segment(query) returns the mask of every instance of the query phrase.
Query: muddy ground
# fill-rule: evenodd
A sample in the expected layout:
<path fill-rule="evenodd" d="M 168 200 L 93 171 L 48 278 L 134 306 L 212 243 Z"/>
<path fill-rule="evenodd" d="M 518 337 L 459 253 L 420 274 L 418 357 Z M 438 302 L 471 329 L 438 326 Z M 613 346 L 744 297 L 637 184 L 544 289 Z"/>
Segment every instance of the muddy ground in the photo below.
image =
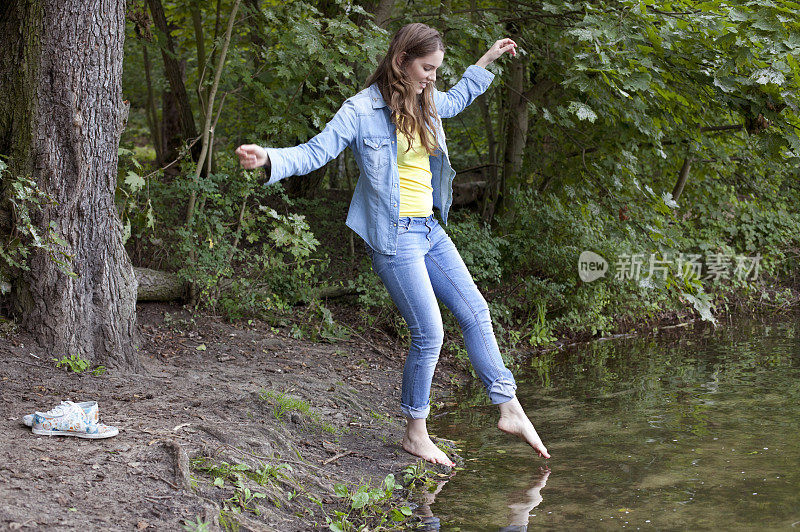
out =
<path fill-rule="evenodd" d="M 240 463 L 263 473 L 261 485 L 246 477 L 244 486 L 265 495 L 248 503 L 258 510 L 226 517 L 241 524 L 240 530 L 268 530 L 285 531 L 327 529 L 325 516 L 343 505 L 332 489 L 336 483 L 377 485 L 386 475 L 418 462 L 401 448 L 402 418 L 398 412 L 400 380 L 405 349 L 400 343 L 355 337 L 331 345 L 298 340 L 260 321 L 235 326 L 213 317 L 193 316 L 179 307 L 160 304 L 139 304 L 138 319 L 142 333 L 141 356 L 145 371 L 129 375 L 112 369 L 99 376 L 56 369 L 50 354 L 38 348 L 32 338 L 18 331 L 0 340 L 0 530 L 182 530 L 188 519 L 197 522 L 198 515 L 216 530 L 229 498 L 236 494 L 230 475 L 221 487 L 214 486 L 210 466 Z M 119 436 L 103 440 L 37 436 L 21 423 L 23 414 L 47 410 L 67 399 L 75 401 L 98 400 L 101 422 L 119 427 Z M 439 397 L 444 396 L 448 367 L 440 368 L 434 386 Z"/>

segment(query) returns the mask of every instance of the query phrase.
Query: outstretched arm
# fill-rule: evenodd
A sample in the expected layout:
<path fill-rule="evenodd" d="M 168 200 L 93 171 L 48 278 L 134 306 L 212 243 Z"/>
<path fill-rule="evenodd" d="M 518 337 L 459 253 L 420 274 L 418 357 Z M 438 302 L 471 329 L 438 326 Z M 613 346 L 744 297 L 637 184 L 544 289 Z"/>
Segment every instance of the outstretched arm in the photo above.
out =
<path fill-rule="evenodd" d="M 461 80 L 446 93 L 434 90 L 434 101 L 438 114 L 443 118 L 449 118 L 455 116 L 465 108 L 478 96 L 487 90 L 495 75 L 484 68 L 506 52 L 516 55 L 516 43 L 512 40 L 507 38 L 496 41 L 492 46 L 475 64 L 468 67 Z"/>
<path fill-rule="evenodd" d="M 294 175 L 304 175 L 321 167 L 334 158 L 350 144 L 355 136 L 356 130 L 356 115 L 355 108 L 351 101 L 347 100 L 323 130 L 317 135 L 304 144 L 288 148 L 266 148 L 252 144 L 239 146 L 236 151 L 242 165 L 246 170 L 267 165 L 269 178 L 267 185 L 274 183 L 286 177 Z"/>

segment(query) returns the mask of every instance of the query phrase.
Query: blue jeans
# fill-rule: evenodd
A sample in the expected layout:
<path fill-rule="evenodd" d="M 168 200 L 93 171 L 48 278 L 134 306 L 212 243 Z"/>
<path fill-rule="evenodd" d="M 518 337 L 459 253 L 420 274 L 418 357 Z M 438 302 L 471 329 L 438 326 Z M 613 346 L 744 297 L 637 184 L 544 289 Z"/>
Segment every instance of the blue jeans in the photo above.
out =
<path fill-rule="evenodd" d="M 397 255 L 381 254 L 366 245 L 373 269 L 380 278 L 407 324 L 411 335 L 411 343 L 403 374 L 401 408 L 404 416 L 416 419 L 427 418 L 430 408 L 430 389 L 444 335 L 437 297 L 455 315 L 461 327 L 470 361 L 494 404 L 506 402 L 514 398 L 516 386 L 513 376 L 503 363 L 493 331 L 487 303 L 479 291 L 452 241 L 432 215 L 427 217 L 401 217 L 398 223 Z"/>

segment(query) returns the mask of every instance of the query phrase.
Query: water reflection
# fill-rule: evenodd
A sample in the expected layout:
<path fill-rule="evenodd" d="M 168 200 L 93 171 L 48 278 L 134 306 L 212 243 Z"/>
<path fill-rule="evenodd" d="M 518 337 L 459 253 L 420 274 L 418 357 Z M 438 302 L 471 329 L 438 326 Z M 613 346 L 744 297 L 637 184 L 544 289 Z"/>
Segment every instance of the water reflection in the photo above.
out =
<path fill-rule="evenodd" d="M 500 528 L 498 532 L 527 532 L 532 510 L 539 506 L 543 499 L 540 491 L 545 487 L 551 472 L 549 468 L 541 467 L 538 475 L 528 489 L 520 491 L 515 489 L 507 494 L 508 503 L 507 507 L 509 511 L 507 521 L 508 525 Z M 416 512 L 421 519 L 425 526 L 424 531 L 441 531 L 441 522 L 433 513 L 431 508 L 442 489 L 450 480 L 437 481 L 437 486 L 434 491 L 424 493 L 421 497 L 421 502 Z"/>
<path fill-rule="evenodd" d="M 542 467 L 540 478 L 527 490 L 521 494 L 509 497 L 512 501 L 517 500 L 507 505 L 511 512 L 508 526 L 501 528 L 499 532 L 526 532 L 529 523 L 531 511 L 538 506 L 544 500 L 540 492 L 545 486 L 551 471 Z"/>

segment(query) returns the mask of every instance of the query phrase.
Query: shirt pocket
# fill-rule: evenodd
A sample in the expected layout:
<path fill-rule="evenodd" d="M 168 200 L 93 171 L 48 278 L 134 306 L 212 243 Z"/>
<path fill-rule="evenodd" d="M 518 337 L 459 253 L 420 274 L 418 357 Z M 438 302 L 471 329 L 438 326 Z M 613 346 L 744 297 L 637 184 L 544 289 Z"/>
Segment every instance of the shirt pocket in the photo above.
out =
<path fill-rule="evenodd" d="M 372 177 L 377 177 L 377 175 L 389 162 L 391 148 L 390 147 L 390 139 L 386 137 L 364 137 L 364 147 L 362 148 L 363 158 L 363 162 L 365 170 L 368 174 L 373 174 Z"/>

